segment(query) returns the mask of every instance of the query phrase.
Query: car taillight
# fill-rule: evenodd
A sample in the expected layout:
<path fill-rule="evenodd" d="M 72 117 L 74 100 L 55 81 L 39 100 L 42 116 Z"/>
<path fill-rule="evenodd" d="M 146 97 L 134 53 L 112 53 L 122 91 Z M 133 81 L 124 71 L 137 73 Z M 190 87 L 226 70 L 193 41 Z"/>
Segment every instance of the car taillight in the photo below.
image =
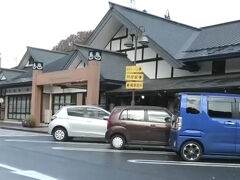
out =
<path fill-rule="evenodd" d="M 111 116 L 109 116 L 107 125 L 107 129 L 109 129 L 111 125 L 111 118 L 110 120 Z"/>
<path fill-rule="evenodd" d="M 182 117 L 178 117 L 177 120 L 176 125 L 176 129 L 179 130 L 181 129 L 182 125 Z"/>

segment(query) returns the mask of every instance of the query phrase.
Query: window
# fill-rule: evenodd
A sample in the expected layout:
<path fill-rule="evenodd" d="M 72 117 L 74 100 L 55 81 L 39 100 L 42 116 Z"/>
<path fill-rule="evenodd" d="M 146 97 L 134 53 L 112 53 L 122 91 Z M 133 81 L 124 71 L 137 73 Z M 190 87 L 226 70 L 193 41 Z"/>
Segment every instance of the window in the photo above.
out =
<path fill-rule="evenodd" d="M 201 97 L 199 96 L 187 96 L 187 101 L 186 112 L 189 114 L 198 114 L 200 113 L 201 103 Z"/>
<path fill-rule="evenodd" d="M 225 100 L 227 99 L 225 98 L 208 98 L 208 114 L 210 117 L 221 118 L 232 118 L 232 102 L 234 102 L 234 99 Z"/>
<path fill-rule="evenodd" d="M 68 107 L 67 112 L 69 116 L 84 117 L 84 109 L 82 108 L 69 108 Z"/>
<path fill-rule="evenodd" d="M 225 73 L 225 60 L 220 60 L 216 61 L 213 61 L 212 64 L 212 74 L 215 75 L 220 75 Z"/>
<path fill-rule="evenodd" d="M 53 97 L 53 114 L 54 114 L 63 106 L 72 105 L 76 105 L 76 94 L 55 94 Z"/>
<path fill-rule="evenodd" d="M 167 112 L 163 111 L 152 110 L 148 110 L 148 120 L 152 122 L 156 122 L 163 123 L 170 122 L 170 116 L 171 117 Z M 167 118 L 168 116 L 169 118 Z"/>
<path fill-rule="evenodd" d="M 144 110 L 126 110 L 122 112 L 120 119 L 123 120 L 129 120 L 140 121 L 144 121 Z"/>
<path fill-rule="evenodd" d="M 85 117 L 89 118 L 100 119 L 104 119 L 104 116 L 108 116 L 110 115 L 105 112 L 99 109 L 95 108 L 88 108 L 86 109 L 86 113 Z"/>
<path fill-rule="evenodd" d="M 8 101 L 8 117 L 9 119 L 13 119 L 22 120 L 26 118 L 30 115 L 31 109 L 31 95 L 18 95 L 16 96 L 9 96 Z"/>

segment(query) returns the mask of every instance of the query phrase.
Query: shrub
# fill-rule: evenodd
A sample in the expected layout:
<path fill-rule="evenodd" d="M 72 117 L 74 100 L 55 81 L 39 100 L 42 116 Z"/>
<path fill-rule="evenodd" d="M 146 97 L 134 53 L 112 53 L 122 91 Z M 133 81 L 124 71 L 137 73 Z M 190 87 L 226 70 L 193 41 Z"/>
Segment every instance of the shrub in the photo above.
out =
<path fill-rule="evenodd" d="M 22 126 L 25 127 L 34 127 L 35 125 L 35 118 L 31 116 L 28 117 L 24 120 L 22 122 Z"/>

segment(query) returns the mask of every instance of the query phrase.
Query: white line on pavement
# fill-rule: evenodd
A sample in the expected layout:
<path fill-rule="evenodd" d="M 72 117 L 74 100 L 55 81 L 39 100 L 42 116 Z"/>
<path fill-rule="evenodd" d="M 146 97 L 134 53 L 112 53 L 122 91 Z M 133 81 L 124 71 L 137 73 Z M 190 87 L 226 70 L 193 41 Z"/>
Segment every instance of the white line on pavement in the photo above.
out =
<path fill-rule="evenodd" d="M 40 141 L 32 140 L 16 139 L 6 139 L 3 141 L 10 142 L 18 142 L 33 143 L 37 143 L 52 144 L 69 144 L 76 145 L 74 144 L 79 145 L 108 145 L 104 143 L 91 143 L 75 142 L 66 142 L 50 141 Z"/>
<path fill-rule="evenodd" d="M 53 144 L 59 144 L 63 145 L 67 144 L 72 145 L 98 145 L 104 148 L 83 148 L 65 147 L 52 147 L 53 150 L 58 150 L 75 151 L 79 151 L 98 152 L 104 152 L 117 153 L 121 153 L 138 154 L 150 154 L 169 155 L 175 155 L 175 153 L 174 152 L 158 151 L 151 151 L 133 150 L 120 150 L 108 149 L 106 148 L 110 145 L 109 144 L 103 143 L 91 143 L 73 142 L 66 142 L 48 141 L 36 141 L 32 140 L 14 139 L 6 139 L 3 141 L 10 142 L 17 142 L 30 143 L 34 143 Z"/>
<path fill-rule="evenodd" d="M 29 170 L 24 170 L 18 169 L 14 167 L 9 166 L 4 164 L 0 164 L 0 167 L 12 171 L 12 173 L 27 177 L 28 177 L 39 180 L 57 180 L 57 179 L 46 175 L 38 172 L 37 171 Z"/>
<path fill-rule="evenodd" d="M 25 134 L 19 135 L 11 134 L 7 134 L 5 135 L 0 135 L 0 137 L 25 137 L 38 136 L 49 136 L 51 135 L 41 134 Z"/>
<path fill-rule="evenodd" d="M 232 168 L 240 168 L 240 164 L 226 163 L 213 163 L 197 162 L 188 162 L 174 161 L 170 161 L 154 160 L 150 160 L 136 159 L 128 160 L 128 162 L 132 163 L 143 164 L 162 165 L 166 165 L 181 166 L 190 166 L 207 167 L 215 167 Z"/>
<path fill-rule="evenodd" d="M 137 154 L 151 154 L 168 155 L 175 155 L 175 153 L 173 152 L 157 151 L 150 151 L 134 150 L 120 150 L 108 149 L 104 149 L 88 148 L 81 148 L 65 147 L 52 147 L 52 149 L 57 150 L 75 151 L 79 151 L 96 152 L 105 152 L 116 153 Z"/>

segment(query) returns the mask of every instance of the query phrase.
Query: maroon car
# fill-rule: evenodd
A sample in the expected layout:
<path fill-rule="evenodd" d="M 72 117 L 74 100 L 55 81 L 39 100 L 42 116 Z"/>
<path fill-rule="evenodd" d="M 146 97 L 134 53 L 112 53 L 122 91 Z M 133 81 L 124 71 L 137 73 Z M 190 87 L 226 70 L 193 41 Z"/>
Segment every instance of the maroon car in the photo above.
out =
<path fill-rule="evenodd" d="M 169 142 L 169 136 L 170 132 L 172 115 L 167 109 L 159 107 L 151 106 L 127 106 L 121 107 L 115 107 L 112 112 L 108 120 L 107 131 L 105 135 L 106 140 L 111 144 L 112 148 L 118 149 L 122 149 L 126 144 L 135 144 L 152 145 L 156 145 L 167 146 Z"/>

